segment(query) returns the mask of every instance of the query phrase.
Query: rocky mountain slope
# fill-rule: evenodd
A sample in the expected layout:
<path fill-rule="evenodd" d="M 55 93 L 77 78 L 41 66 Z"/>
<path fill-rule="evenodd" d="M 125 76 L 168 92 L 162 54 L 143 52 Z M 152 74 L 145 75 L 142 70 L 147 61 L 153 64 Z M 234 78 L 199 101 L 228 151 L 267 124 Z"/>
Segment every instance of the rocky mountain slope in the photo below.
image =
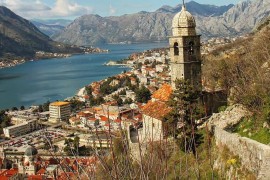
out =
<path fill-rule="evenodd" d="M 33 24 L 17 15 L 4 6 L 0 6 L 0 38 L 1 56 L 5 54 L 24 55 L 29 55 L 34 53 L 34 51 L 40 50 L 44 50 L 49 51 L 52 47 L 51 43 L 54 42 L 50 38 L 39 31 Z"/>
<path fill-rule="evenodd" d="M 43 24 L 39 22 L 36 21 L 32 21 L 32 22 L 40 31 L 49 36 L 51 36 L 59 32 L 65 28 L 64 26 L 58 25 L 51 25 Z"/>
<path fill-rule="evenodd" d="M 47 35 L 51 37 L 53 35 L 61 31 L 62 30 L 72 22 L 72 20 L 64 19 L 33 19 L 31 20 L 30 20 L 40 31 Z"/>
<path fill-rule="evenodd" d="M 0 60 L 12 60 L 15 58 L 20 58 L 18 59 L 24 58 L 28 59 L 34 57 L 37 51 L 56 52 L 66 52 L 72 49 L 68 46 L 55 42 L 46 35 L 44 34 L 29 21 L 17 15 L 7 8 L 3 6 L 0 6 L 0 50 L 1 48 L 0 55 Z"/>
<path fill-rule="evenodd" d="M 171 21 L 176 12 L 179 12 L 181 5 L 175 6 L 177 7 L 164 6 L 154 12 L 141 12 L 134 14 L 130 14 L 117 17 L 103 17 L 96 15 L 85 15 L 77 19 L 68 26 L 62 31 L 52 36 L 54 40 L 71 44 L 82 45 L 86 45 L 102 43 L 117 43 L 125 41 L 137 42 L 148 41 L 167 40 L 167 36 L 171 35 Z M 221 7 L 209 5 L 204 5 L 191 1 L 186 4 L 187 8 L 196 18 L 198 33 L 202 34 L 204 38 L 219 36 L 233 36 L 250 32 L 262 19 L 270 14 L 270 0 L 256 0 L 252 1 L 246 0 L 234 6 L 230 5 Z"/>

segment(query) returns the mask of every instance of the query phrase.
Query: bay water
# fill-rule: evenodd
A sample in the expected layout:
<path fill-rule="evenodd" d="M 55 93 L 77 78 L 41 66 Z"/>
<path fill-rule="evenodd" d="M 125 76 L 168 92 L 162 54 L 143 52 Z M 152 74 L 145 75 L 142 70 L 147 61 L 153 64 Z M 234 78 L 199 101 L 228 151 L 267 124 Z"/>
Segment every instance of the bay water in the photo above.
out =
<path fill-rule="evenodd" d="M 120 73 L 129 68 L 125 68 L 116 66 L 104 66 L 103 64 L 111 60 L 119 60 L 127 57 L 134 52 L 141 52 L 145 50 L 162 47 L 167 47 L 169 43 L 164 42 L 160 43 L 130 44 L 117 44 L 100 46 L 100 48 L 109 49 L 109 53 L 79 55 L 75 55 L 71 57 L 58 59 L 49 59 L 27 62 L 21 65 L 9 68 L 0 69 L 0 109 L 4 109 L 14 107 L 38 105 L 48 101 L 63 100 L 68 97 L 75 95 L 79 89 L 92 82 L 101 80 Z"/>

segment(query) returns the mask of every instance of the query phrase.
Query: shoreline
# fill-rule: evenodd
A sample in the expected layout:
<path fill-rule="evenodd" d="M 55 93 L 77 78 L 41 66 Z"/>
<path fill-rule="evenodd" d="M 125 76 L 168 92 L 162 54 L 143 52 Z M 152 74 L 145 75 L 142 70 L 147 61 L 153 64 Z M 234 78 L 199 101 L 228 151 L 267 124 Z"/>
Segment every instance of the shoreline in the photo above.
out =
<path fill-rule="evenodd" d="M 55 59 L 57 58 L 62 59 L 74 56 L 75 55 L 81 55 L 94 54 L 107 53 L 111 50 L 107 49 L 103 49 L 96 47 L 85 47 L 81 46 L 80 49 L 80 51 L 71 53 L 67 53 L 51 52 L 40 51 L 36 51 L 34 56 L 32 57 L 22 58 L 24 57 L 13 57 L 15 58 L 10 60 L 4 59 L 0 60 L 0 69 L 8 68 L 17 66 L 29 61 L 35 61 L 47 59 Z M 15 59 L 16 58 L 18 59 Z"/>

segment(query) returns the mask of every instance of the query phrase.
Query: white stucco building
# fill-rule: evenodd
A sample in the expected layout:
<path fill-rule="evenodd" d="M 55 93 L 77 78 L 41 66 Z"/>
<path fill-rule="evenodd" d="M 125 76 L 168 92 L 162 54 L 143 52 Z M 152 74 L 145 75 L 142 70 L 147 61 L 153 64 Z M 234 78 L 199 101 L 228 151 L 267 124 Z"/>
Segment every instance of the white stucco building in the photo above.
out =
<path fill-rule="evenodd" d="M 71 113 L 71 109 L 70 104 L 69 102 L 53 102 L 55 103 L 51 103 L 49 107 L 50 115 L 49 121 L 55 123 L 62 121 L 70 119 L 69 118 Z"/>

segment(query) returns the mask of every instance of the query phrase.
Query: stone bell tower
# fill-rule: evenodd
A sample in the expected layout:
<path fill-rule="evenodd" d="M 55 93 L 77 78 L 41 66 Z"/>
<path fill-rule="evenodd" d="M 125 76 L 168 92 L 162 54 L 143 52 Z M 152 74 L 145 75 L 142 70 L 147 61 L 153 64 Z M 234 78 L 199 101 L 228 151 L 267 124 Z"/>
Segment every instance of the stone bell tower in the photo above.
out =
<path fill-rule="evenodd" d="M 183 1 L 182 10 L 178 13 L 177 13 L 173 19 L 172 26 L 172 35 L 169 39 L 170 48 L 171 66 L 171 81 L 173 89 L 175 89 L 175 79 L 181 79 L 188 80 L 194 86 L 197 91 L 201 91 L 202 87 L 201 82 L 201 68 L 200 35 L 196 35 L 196 23 L 194 18 L 186 9 L 185 4 Z"/>

